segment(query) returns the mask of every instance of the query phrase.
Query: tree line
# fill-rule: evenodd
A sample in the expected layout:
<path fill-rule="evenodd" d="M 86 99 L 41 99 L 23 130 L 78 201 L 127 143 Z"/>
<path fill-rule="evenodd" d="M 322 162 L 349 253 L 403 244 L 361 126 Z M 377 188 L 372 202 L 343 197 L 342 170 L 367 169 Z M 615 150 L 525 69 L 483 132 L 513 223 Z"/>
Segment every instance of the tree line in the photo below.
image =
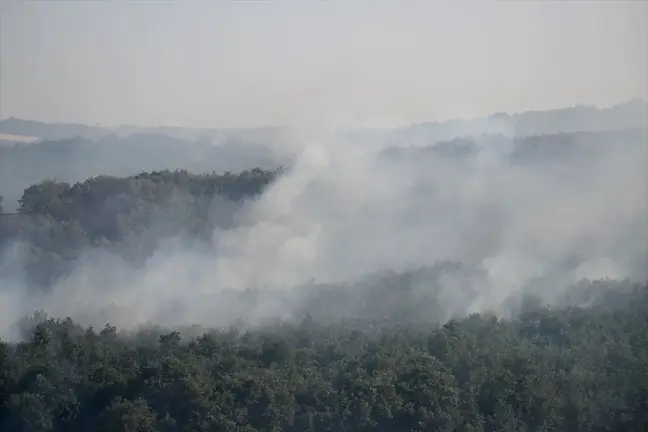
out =
<path fill-rule="evenodd" d="M 189 331 L 148 328 L 126 334 L 109 325 L 102 329 L 84 328 L 72 321 L 36 316 L 23 323 L 24 341 L 17 343 L 0 342 L 0 430 L 8 431 L 410 431 L 644 431 L 648 422 L 648 285 L 627 285 L 588 308 L 569 307 L 558 310 L 543 307 L 528 309 L 512 321 L 479 314 L 441 324 L 399 326 L 385 323 L 347 320 L 326 324 L 306 315 L 298 323 L 279 322 L 261 329 L 244 331 L 233 327 L 191 335 Z M 609 302 L 614 297 L 626 297 L 620 302 Z"/>
<path fill-rule="evenodd" d="M 69 318 L 37 314 L 19 323 L 20 339 L 0 341 L 0 431 L 248 431 L 642 431 L 648 429 L 648 285 L 624 281 L 584 281 L 568 290 L 556 309 L 544 306 L 531 295 L 520 299 L 513 319 L 503 319 L 488 313 L 448 319 L 436 291 L 441 274 L 479 271 L 449 262 L 402 274 L 387 272 L 350 285 L 298 287 L 304 298 L 292 318 L 250 327 L 237 323 L 218 329 L 148 327 L 124 332 L 109 324 L 102 328 L 87 327 Z M 184 171 L 157 171 L 126 177 L 99 176 L 74 184 L 49 180 L 28 187 L 21 196 L 17 217 L 0 217 L 0 248 L 16 239 L 30 246 L 24 272 L 30 286 L 48 287 L 86 248 L 106 248 L 135 260 L 147 256 L 163 237 L 184 235 L 196 241 L 208 240 L 215 228 L 240 223 L 235 216 L 247 200 L 258 196 L 282 172 L 257 169 L 238 173 L 194 175 Z M 243 308 L 282 292 L 257 292 L 237 293 Z M 415 291 L 425 282 L 426 292 Z"/>
<path fill-rule="evenodd" d="M 234 216 L 247 199 L 252 199 L 261 193 L 282 170 L 255 169 L 234 173 L 191 174 L 185 170 L 146 172 L 129 177 L 98 176 L 73 184 L 49 179 L 27 187 L 19 201 L 18 215 L 0 217 L 0 245 L 17 239 L 29 246 L 26 274 L 32 284 L 43 286 L 64 275 L 69 263 L 75 259 L 87 248 L 105 248 L 134 260 L 146 258 L 156 247 L 160 239 L 181 235 L 185 235 L 197 240 L 208 240 L 216 227 L 227 228 L 234 224 Z"/>

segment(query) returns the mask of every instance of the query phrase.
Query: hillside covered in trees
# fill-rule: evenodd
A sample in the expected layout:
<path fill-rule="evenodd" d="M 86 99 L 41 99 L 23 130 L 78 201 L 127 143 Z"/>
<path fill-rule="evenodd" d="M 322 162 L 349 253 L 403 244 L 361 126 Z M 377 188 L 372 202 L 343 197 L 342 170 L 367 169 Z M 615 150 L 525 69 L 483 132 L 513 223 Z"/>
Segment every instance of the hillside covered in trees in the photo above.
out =
<path fill-rule="evenodd" d="M 295 135 L 285 128 L 273 127 L 241 129 L 226 129 L 122 126 L 112 127 L 44 122 L 9 118 L 0 120 L 0 181 L 7 208 L 14 209 L 23 189 L 48 178 L 74 183 L 99 174 L 117 176 L 131 176 L 145 171 L 185 169 L 195 173 L 206 172 L 235 172 L 258 167 L 269 171 L 290 164 L 294 158 Z M 645 100 L 635 99 L 607 108 L 580 105 L 566 108 L 508 114 L 502 113 L 483 118 L 454 120 L 417 124 L 398 128 L 377 130 L 358 128 L 345 129 L 338 132 L 338 139 L 348 139 L 352 146 L 364 145 L 375 148 L 388 146 L 430 148 L 442 143 L 453 146 L 456 139 L 467 141 L 479 136 L 502 140 L 537 141 L 543 135 L 551 135 L 552 148 L 561 142 L 554 137 L 562 135 L 565 140 L 572 140 L 580 135 L 602 136 L 630 130 L 645 130 L 648 117 L 648 106 Z M 20 141 L 21 137 L 30 139 L 27 143 Z"/>
<path fill-rule="evenodd" d="M 261 330 L 242 332 L 235 329 L 207 332 L 196 338 L 175 331 L 151 330 L 125 334 L 110 326 L 100 329 L 82 328 L 70 320 L 49 320 L 25 323 L 25 342 L 0 345 L 0 429 L 8 431 L 175 431 L 553 431 L 643 431 L 648 423 L 648 287 L 616 286 L 614 295 L 587 308 L 529 309 L 512 321 L 502 321 L 492 316 L 478 315 L 440 325 L 401 326 L 349 321 L 326 325 L 307 318 L 296 324 L 277 324 Z M 615 298 L 623 304 L 607 303 Z"/>
<path fill-rule="evenodd" d="M 648 429 L 648 288 L 641 272 L 622 274 L 623 268 L 645 270 L 644 232 L 638 228 L 644 208 L 628 205 L 642 189 L 639 176 L 624 184 L 627 201 L 620 201 L 616 182 L 601 192 L 568 176 L 575 173 L 589 179 L 641 168 L 645 129 L 568 133 L 511 139 L 499 134 L 437 142 L 424 146 L 381 148 L 370 165 L 343 151 L 339 160 L 314 151 L 288 168 L 255 168 L 198 174 L 183 170 L 150 170 L 127 176 L 96 175 L 80 181 L 40 180 L 23 189 L 15 212 L 0 217 L 0 431 L 31 431 L 642 431 Z M 23 167 L 49 150 L 62 165 L 67 148 L 91 154 L 90 144 L 79 140 L 0 148 L 2 165 Z M 515 279 L 506 279 L 531 262 L 504 255 L 504 269 L 483 258 L 517 244 L 538 251 L 547 274 L 528 273 Z M 549 249 L 540 249 L 542 236 L 558 242 L 563 232 L 541 231 L 549 224 L 583 225 L 590 210 L 593 228 Z M 465 229 L 457 220 L 476 212 L 459 244 L 446 233 L 422 229 L 448 215 L 448 226 Z M 588 206 L 585 213 L 553 212 L 533 203 L 564 204 L 569 198 Z M 591 265 L 611 272 L 601 278 L 561 278 L 579 275 Z M 427 258 L 409 262 L 410 257 L 447 249 L 449 259 Z M 595 219 L 594 211 L 617 205 L 613 218 Z M 606 242 L 599 241 L 600 221 L 606 221 Z M 515 175 L 493 183 L 494 171 Z M 170 165 L 180 153 L 162 155 Z M 315 276 L 332 273 L 341 277 L 324 280 Z M 597 247 L 603 257 L 621 258 L 600 263 Z M 425 204 L 442 198 L 438 208 Z M 320 245 L 319 255 L 308 246 Z M 309 217 L 317 222 L 310 232 Z"/>
<path fill-rule="evenodd" d="M 272 170 L 288 163 L 290 159 L 285 152 L 276 151 L 254 136 L 210 138 L 190 140 L 161 134 L 148 133 L 123 136 L 113 134 L 94 139 L 79 137 L 63 138 L 32 143 L 12 143 L 0 146 L 0 183 L 8 208 L 15 209 L 23 190 L 33 184 L 49 179 L 72 183 L 81 182 L 90 177 L 104 175 L 125 177 L 156 170 L 172 170 L 183 168 L 196 173 L 217 171 L 221 173 L 228 171 L 235 172 L 256 168 Z M 262 141 L 271 144 L 279 138 L 267 132 Z"/>
<path fill-rule="evenodd" d="M 141 262 L 149 258 L 163 240 L 180 237 L 207 245 L 213 242 L 215 230 L 224 231 L 255 222 L 246 218 L 247 204 L 252 203 L 283 173 L 292 173 L 290 167 L 274 169 L 256 168 L 235 173 L 230 172 L 194 174 L 184 170 L 149 171 L 126 177 L 105 175 L 93 176 L 79 182 L 68 182 L 49 177 L 24 189 L 18 201 L 16 213 L 0 218 L 0 244 L 20 243 L 28 246 L 25 273 L 30 285 L 46 286 L 71 270 L 72 263 L 90 249 L 114 252 L 128 260 Z M 471 165 L 485 153 L 495 155 L 510 167 L 544 170 L 563 165 L 581 169 L 582 163 L 593 178 L 597 175 L 587 164 L 600 152 L 616 148 L 641 153 L 648 136 L 645 129 L 632 129 L 623 131 L 585 132 L 510 139 L 500 135 L 488 135 L 471 138 L 458 138 L 423 147 L 388 147 L 378 152 L 376 169 L 410 176 L 422 191 L 414 193 L 404 201 L 408 206 L 429 199 L 431 192 L 428 187 L 439 179 L 426 177 L 429 165 L 454 163 L 467 173 L 474 169 Z M 49 151 L 62 161 L 66 152 L 60 154 L 62 142 L 55 142 L 40 149 L 25 145 L 24 151 L 39 160 L 45 160 L 42 152 Z M 0 159 L 8 166 L 23 167 L 21 146 L 17 146 Z M 328 190 L 312 203 L 302 204 L 308 208 L 317 208 L 318 203 L 333 198 Z M 313 182 L 305 195 L 319 196 L 318 185 L 326 185 L 322 179 Z M 92 151 L 84 144 L 69 143 L 71 151 Z M 139 144 L 142 149 L 154 148 L 148 139 Z M 175 150 L 166 155 L 169 165 L 177 155 Z M 0 204 L 8 212 L 12 211 L 4 199 Z M 156 151 L 164 156 L 167 148 L 163 146 Z M 406 213 L 427 211 L 403 209 Z M 403 192 L 417 191 L 408 186 Z M 46 163 L 56 164 L 56 158 Z"/>
<path fill-rule="evenodd" d="M 230 227 L 234 223 L 233 217 L 245 198 L 259 195 L 277 172 L 255 169 L 236 174 L 210 174 L 194 175 L 184 171 L 158 171 L 127 177 L 98 176 L 73 184 L 51 180 L 47 180 L 26 188 L 20 200 L 18 213 L 0 219 L 0 244 L 18 240 L 29 245 L 29 257 L 25 270 L 30 285 L 46 286 L 69 270 L 69 264 L 88 248 L 104 248 L 134 260 L 144 259 L 154 251 L 160 240 L 184 233 L 194 238 L 208 241 L 214 229 Z"/>

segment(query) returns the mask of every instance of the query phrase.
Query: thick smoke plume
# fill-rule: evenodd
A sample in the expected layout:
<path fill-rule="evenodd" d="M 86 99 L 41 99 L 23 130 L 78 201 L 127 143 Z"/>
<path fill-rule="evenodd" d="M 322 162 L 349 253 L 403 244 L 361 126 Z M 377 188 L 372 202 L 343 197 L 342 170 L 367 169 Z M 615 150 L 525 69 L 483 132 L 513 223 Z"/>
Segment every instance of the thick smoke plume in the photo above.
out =
<path fill-rule="evenodd" d="M 424 295 L 433 284 L 441 312 L 439 320 L 474 312 L 510 313 L 510 301 L 528 292 L 551 304 L 559 302 L 568 286 L 584 278 L 645 278 L 648 243 L 648 162 L 645 129 L 594 140 L 584 133 L 569 150 L 554 157 L 519 157 L 513 140 L 488 136 L 476 139 L 466 156 L 448 156 L 434 148 L 386 150 L 357 145 L 336 133 L 302 138 L 303 148 L 295 163 L 260 198 L 246 203 L 234 228 L 213 232 L 212 247 L 189 246 L 179 238 L 166 240 L 143 267 L 129 264 L 111 253 L 91 250 L 78 260 L 71 275 L 55 284 L 52 290 L 37 295 L 24 287 L 15 271 L 23 257 L 20 243 L 5 250 L 0 270 L 0 327 L 6 329 L 18 318 L 39 308 L 56 317 L 70 316 L 83 322 L 101 326 L 105 321 L 126 328 L 152 323 L 172 326 L 190 324 L 210 326 L 225 325 L 239 318 L 252 325 L 274 318 L 297 318 L 307 300 L 325 284 L 337 284 L 350 290 L 367 275 L 385 271 L 406 272 L 443 262 L 458 262 L 477 271 L 447 272 L 433 281 L 419 276 L 410 295 Z M 352 311 L 363 299 L 348 292 L 344 304 L 325 304 L 332 316 L 342 309 Z M 239 300 L 247 289 L 257 293 L 254 301 Z"/>

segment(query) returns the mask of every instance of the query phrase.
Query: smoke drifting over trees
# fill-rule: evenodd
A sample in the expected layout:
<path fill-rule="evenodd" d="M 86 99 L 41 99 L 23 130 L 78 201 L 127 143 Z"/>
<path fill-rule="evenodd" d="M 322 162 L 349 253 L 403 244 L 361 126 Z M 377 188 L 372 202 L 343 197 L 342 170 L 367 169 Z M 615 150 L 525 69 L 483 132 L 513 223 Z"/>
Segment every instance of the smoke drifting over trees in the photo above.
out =
<path fill-rule="evenodd" d="M 141 430 L 395 430 L 506 430 L 593 429 L 601 418 L 625 431 L 644 424 L 639 405 L 648 401 L 639 384 L 646 382 L 648 342 L 644 339 L 648 269 L 648 155 L 645 102 L 635 101 L 606 110 L 577 108 L 386 131 L 352 131 L 301 135 L 284 129 L 219 139 L 206 135 L 100 135 L 0 146 L 0 190 L 3 208 L 18 213 L 0 217 L 0 336 L 13 342 L 0 350 L 0 426 L 23 431 L 29 397 L 43 398 L 42 430 L 80 430 L 100 423 L 118 431 L 128 412 Z M 38 363 L 21 350 L 52 358 L 71 357 L 67 343 L 81 348 L 86 360 L 69 360 L 86 382 L 91 375 L 86 363 L 100 345 L 112 353 L 104 367 L 123 368 L 117 388 L 103 383 L 107 396 L 92 409 L 81 401 L 67 424 L 59 418 L 60 394 L 50 389 L 20 391 L 26 371 Z M 594 356 L 586 371 L 593 384 L 628 392 L 621 403 L 586 400 L 584 404 L 609 413 L 576 420 L 573 400 L 558 399 L 558 379 L 581 385 L 557 360 L 573 363 L 600 341 L 616 351 L 620 334 L 627 339 L 622 380 L 611 385 L 603 370 L 606 356 Z M 176 395 L 157 396 L 135 387 L 145 370 L 132 371 L 138 355 L 165 370 L 169 361 L 187 366 L 202 408 L 164 408 Z M 495 389 L 508 369 L 529 381 L 561 369 L 562 378 L 548 378 L 549 391 L 530 386 L 533 400 L 522 403 L 522 390 Z M 261 408 L 239 390 L 255 380 L 267 380 L 262 386 L 276 397 Z M 223 367 L 249 374 L 249 380 L 217 384 L 207 370 Z M 174 332 L 159 337 L 152 325 L 176 329 L 189 339 L 207 328 L 220 330 L 185 347 Z M 307 385 L 330 385 L 329 400 L 306 402 Z M 283 386 L 274 381 L 287 374 L 305 374 L 311 368 L 319 375 Z M 0 132 L 33 136 L 37 132 L 14 120 Z M 241 400 L 214 402 L 215 386 L 227 388 Z M 100 335 L 77 326 L 105 327 L 108 323 L 131 333 L 118 337 L 110 327 Z M 24 321 L 35 310 L 70 321 Z M 584 327 L 600 319 L 604 327 L 599 339 Z M 342 340 L 354 340 L 338 353 L 323 353 Z M 483 378 L 464 378 L 463 372 L 489 370 Z M 322 367 L 356 381 L 342 384 Z M 226 328 L 254 331 L 241 339 Z M 51 360 L 48 373 L 64 367 L 60 360 Z M 204 424 L 187 416 L 191 409 L 199 411 Z M 241 364 L 222 366 L 228 355 Z M 368 387 L 355 397 L 358 380 Z M 330 333 L 311 342 L 320 328 Z M 534 356 L 546 356 L 546 363 L 534 363 Z M 415 388 L 413 375 L 426 377 Z M 626 315 L 614 322 L 614 310 Z M 483 393 L 471 393 L 470 381 Z M 616 416 L 631 418 L 624 425 Z"/>
<path fill-rule="evenodd" d="M 438 277 L 419 277 L 414 292 L 432 297 L 438 304 L 434 319 L 444 320 L 474 312 L 508 313 L 519 296 L 532 293 L 544 302 L 558 301 L 568 286 L 584 278 L 629 278 L 640 280 L 645 277 L 648 239 L 646 187 L 646 128 L 613 131 L 572 132 L 516 138 L 500 135 L 481 135 L 436 142 L 431 137 L 427 146 L 355 145 L 353 134 L 290 137 L 304 146 L 285 154 L 287 166 L 276 172 L 279 161 L 266 157 L 266 167 L 253 166 L 240 174 L 192 174 L 182 171 L 164 171 L 139 174 L 138 166 L 169 169 L 174 162 L 187 164 L 193 150 L 202 150 L 193 167 L 209 164 L 204 152 L 219 151 L 223 165 L 236 160 L 261 165 L 245 148 L 202 145 L 185 148 L 169 137 L 156 149 L 153 136 L 130 136 L 122 147 L 109 147 L 84 141 L 56 141 L 5 147 L 3 175 L 31 173 L 25 166 L 79 165 L 76 175 L 103 166 L 96 176 L 75 184 L 49 179 L 25 188 L 17 208 L 24 216 L 4 219 L 3 302 L 14 315 L 42 307 L 58 316 L 87 316 L 131 327 L 146 323 L 223 325 L 238 318 L 257 323 L 262 319 L 294 317 L 310 291 L 320 293 L 319 284 L 354 284 L 383 271 L 407 272 L 454 262 L 462 269 L 449 270 Z M 254 307 L 232 299 L 233 292 L 258 291 Z M 352 287 L 347 287 L 342 304 L 353 315 Z M 122 178 L 100 175 L 108 171 L 135 174 Z M 84 159 L 95 161 L 84 168 Z"/>

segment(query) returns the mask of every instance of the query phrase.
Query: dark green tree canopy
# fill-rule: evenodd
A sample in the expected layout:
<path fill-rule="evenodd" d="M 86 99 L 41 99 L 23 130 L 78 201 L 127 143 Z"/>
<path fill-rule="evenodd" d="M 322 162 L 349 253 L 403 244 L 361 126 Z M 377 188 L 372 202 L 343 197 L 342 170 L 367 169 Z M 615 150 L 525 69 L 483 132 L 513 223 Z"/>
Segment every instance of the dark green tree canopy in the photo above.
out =
<path fill-rule="evenodd" d="M 354 283 L 324 286 L 313 283 L 299 287 L 303 300 L 293 319 L 254 327 L 239 325 L 219 329 L 150 327 L 128 332 L 109 324 L 102 328 L 85 327 L 69 318 L 36 314 L 17 324 L 18 337 L 0 342 L 0 432 L 50 431 L 315 431 L 648 431 L 648 285 L 624 280 L 583 281 L 570 289 L 558 308 L 545 307 L 533 297 L 521 299 L 518 314 L 511 320 L 480 313 L 443 322 L 444 311 L 437 298 L 440 274 L 477 274 L 473 267 L 449 262 L 405 273 L 385 272 Z M 0 248 L 18 239 L 29 245 L 22 270 L 31 289 L 49 289 L 58 278 L 66 275 L 82 251 L 106 248 L 135 262 L 146 259 L 164 238 L 183 236 L 208 243 L 215 228 L 236 226 L 238 213 L 282 172 L 256 169 L 235 173 L 193 175 L 186 171 L 155 171 L 128 177 L 98 176 L 73 184 L 49 179 L 24 189 L 17 215 L 0 218 Z M 252 307 L 269 295 L 279 297 L 287 293 L 252 291 L 232 294 L 231 301 Z M 413 296 L 413 287 L 426 282 L 427 296 Z"/>

